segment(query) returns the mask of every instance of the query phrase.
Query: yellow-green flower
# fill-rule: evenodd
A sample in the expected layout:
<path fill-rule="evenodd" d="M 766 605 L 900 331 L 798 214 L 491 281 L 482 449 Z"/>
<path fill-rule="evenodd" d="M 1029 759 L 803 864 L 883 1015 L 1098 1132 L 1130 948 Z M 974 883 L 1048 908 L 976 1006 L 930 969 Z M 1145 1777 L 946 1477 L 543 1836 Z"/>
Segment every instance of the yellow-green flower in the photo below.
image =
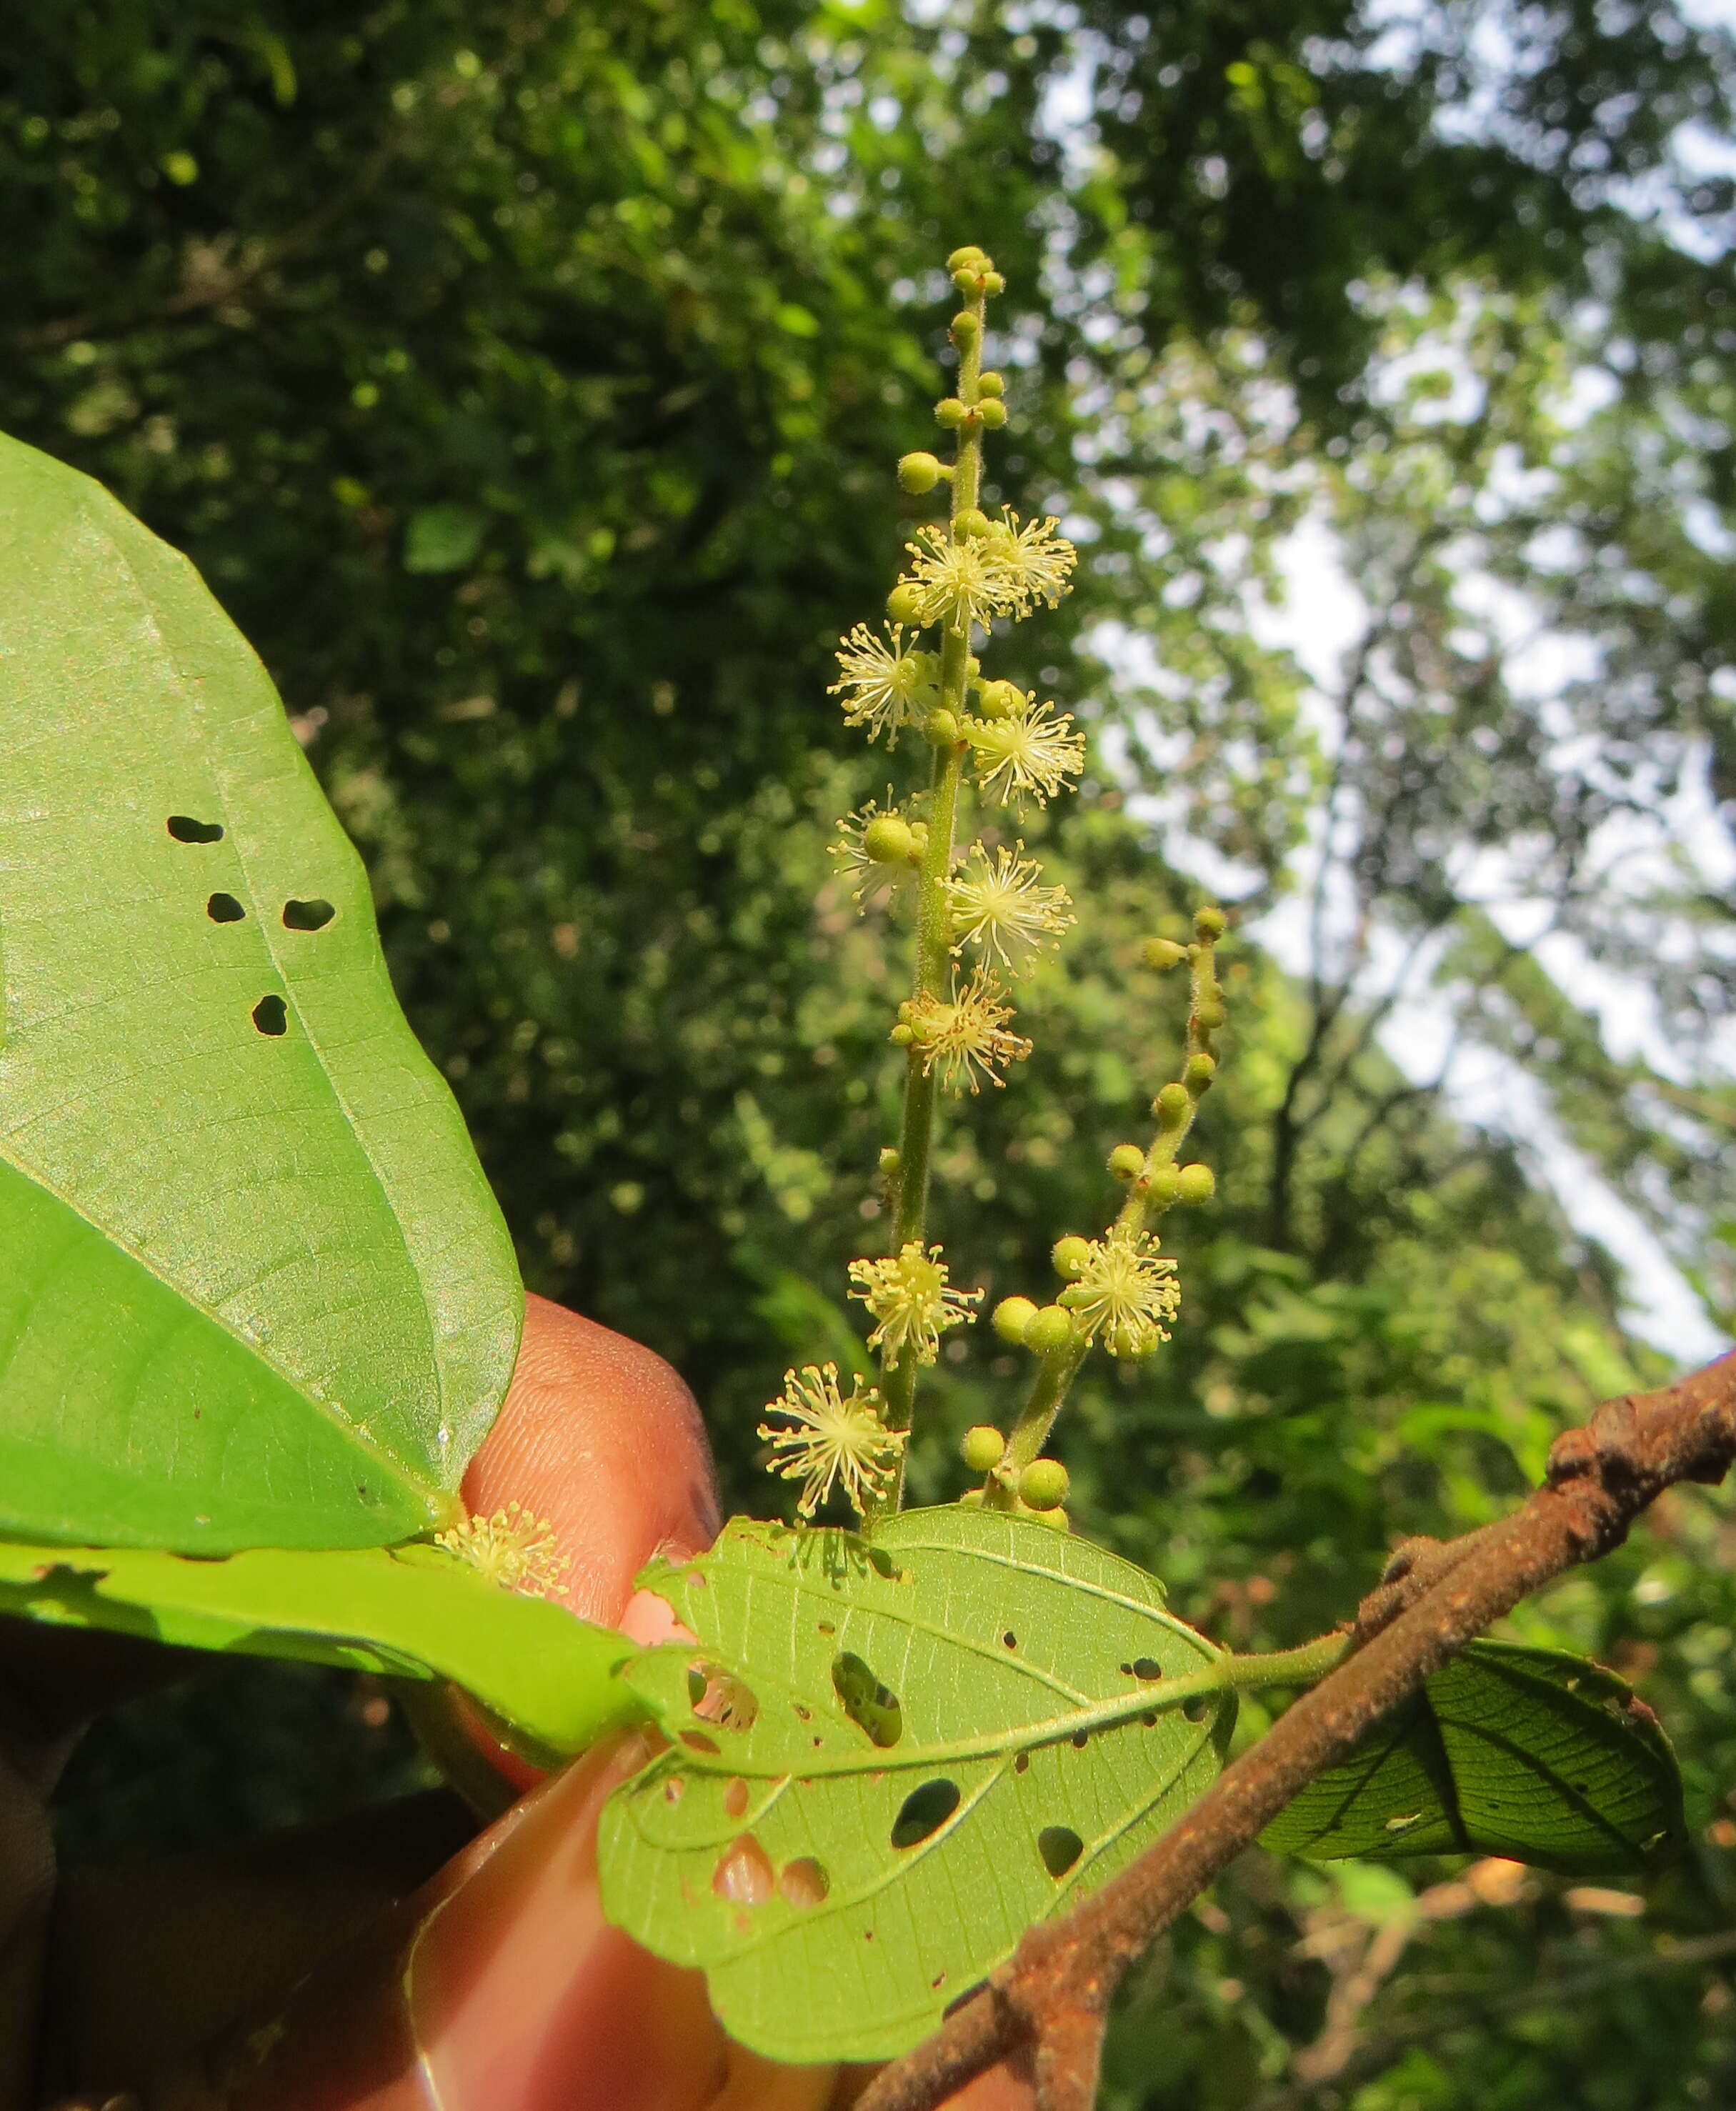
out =
<path fill-rule="evenodd" d="M 841 677 L 827 692 L 840 697 L 847 724 L 866 729 L 870 741 L 885 733 L 888 747 L 895 747 L 898 729 L 912 721 L 919 708 L 935 694 L 936 662 L 933 655 L 904 647 L 902 626 L 893 624 L 882 638 L 864 624 L 857 624 L 841 642 L 837 656 Z"/>
<path fill-rule="evenodd" d="M 907 547 L 912 563 L 903 583 L 912 588 L 919 623 L 966 630 L 973 625 L 986 629 L 995 617 L 1020 613 L 1020 597 L 1011 591 L 1009 575 L 982 537 L 955 541 L 948 529 L 925 527 Z"/>
<path fill-rule="evenodd" d="M 962 729 L 971 747 L 977 779 L 983 790 L 1004 802 L 1034 797 L 1042 802 L 1057 793 L 1084 768 L 1084 738 L 1074 730 L 1070 716 L 1037 703 L 1034 694 L 1028 694 L 1022 706 L 1003 717 L 991 719 L 966 718 Z"/>
<path fill-rule="evenodd" d="M 910 1004 L 907 1024 L 926 1073 L 937 1071 L 947 1087 L 978 1092 L 984 1076 L 998 1087 L 1005 1083 L 998 1070 L 1010 1062 L 1025 1059 L 1031 1051 L 1031 1042 L 1007 1029 L 1014 1010 L 999 1001 L 1004 992 L 995 978 L 979 967 L 964 986 L 955 983 L 950 999 L 943 1001 L 925 996 Z"/>
<path fill-rule="evenodd" d="M 1019 597 L 1020 615 L 1039 601 L 1052 608 L 1070 590 L 1070 577 L 1078 556 L 1074 544 L 1058 533 L 1058 522 L 1053 516 L 1020 523 L 1016 514 L 1006 508 L 999 520 L 991 524 L 985 542 L 1005 582 L 1007 595 Z"/>
<path fill-rule="evenodd" d="M 797 1507 L 802 1516 L 811 1516 L 837 1484 L 860 1516 L 889 1484 L 907 1441 L 907 1433 L 886 1428 L 878 1390 L 856 1382 L 848 1397 L 841 1394 L 835 1364 L 785 1372 L 783 1396 L 766 1405 L 767 1414 L 784 1418 L 781 1426 L 761 1423 L 757 1434 L 771 1446 L 771 1469 L 780 1477 L 804 1482 Z"/>
<path fill-rule="evenodd" d="M 531 1514 L 515 1500 L 486 1519 L 474 1515 L 436 1535 L 436 1544 L 466 1561 L 493 1584 L 521 1594 L 546 1596 L 556 1593 L 570 1564 L 570 1557 L 561 1552 L 552 1523 Z"/>
<path fill-rule="evenodd" d="M 966 944 L 975 944 L 1012 973 L 1073 924 L 1070 897 L 1064 888 L 1039 886 L 1040 866 L 1022 856 L 1022 842 L 1011 851 L 1002 845 L 992 857 L 981 843 L 974 843 L 961 872 L 945 881 L 957 953 Z"/>
<path fill-rule="evenodd" d="M 937 1356 L 939 1336 L 948 1327 L 970 1321 L 983 1292 L 961 1292 L 950 1287 L 948 1270 L 937 1244 L 925 1252 L 919 1242 L 907 1242 L 896 1255 L 882 1259 L 860 1259 L 848 1264 L 852 1296 L 861 1299 L 878 1323 L 868 1342 L 870 1348 L 882 1348 L 888 1360 L 895 1361 L 913 1346 L 919 1363 L 932 1364 Z"/>
<path fill-rule="evenodd" d="M 1088 1339 L 1101 1337 L 1111 1355 L 1138 1360 L 1170 1338 L 1167 1324 L 1179 1309 L 1180 1294 L 1173 1259 L 1158 1254 L 1156 1240 L 1149 1235 L 1116 1226 L 1104 1239 L 1083 1242 L 1084 1253 L 1072 1257 L 1066 1272 L 1073 1278 L 1057 1300 Z"/>
<path fill-rule="evenodd" d="M 859 906 L 865 906 L 879 894 L 896 894 L 915 883 L 918 868 L 909 858 L 886 858 L 875 854 L 883 845 L 869 838 L 875 823 L 901 822 L 910 836 L 911 847 L 919 856 L 925 834 L 925 825 L 915 817 L 916 802 L 895 803 L 889 787 L 886 806 L 871 800 L 838 823 L 838 833 L 828 851 L 841 878 L 850 886 Z"/>

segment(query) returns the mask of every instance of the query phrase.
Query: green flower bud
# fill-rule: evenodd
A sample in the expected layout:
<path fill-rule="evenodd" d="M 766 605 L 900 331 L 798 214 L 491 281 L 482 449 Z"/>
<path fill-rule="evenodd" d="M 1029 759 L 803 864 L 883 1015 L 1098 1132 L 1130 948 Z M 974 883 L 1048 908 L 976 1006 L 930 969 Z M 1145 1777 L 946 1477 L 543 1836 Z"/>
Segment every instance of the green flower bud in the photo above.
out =
<path fill-rule="evenodd" d="M 986 397 L 1002 397 L 1005 389 L 1005 378 L 998 370 L 989 370 L 984 372 L 979 377 L 979 391 L 980 395 Z"/>
<path fill-rule="evenodd" d="M 1025 702 L 1025 695 L 1016 684 L 1008 680 L 998 679 L 985 683 L 979 692 L 978 702 L 980 716 L 991 720 L 1003 720 L 1014 715 Z"/>
<path fill-rule="evenodd" d="M 980 333 L 981 323 L 975 313 L 969 309 L 961 311 L 954 316 L 949 326 L 949 333 L 955 341 L 972 342 Z"/>
<path fill-rule="evenodd" d="M 1161 1089 L 1152 1102 L 1152 1112 L 1163 1127 L 1167 1128 L 1176 1126 L 1185 1118 L 1192 1105 L 1192 1096 L 1184 1083 L 1170 1083 Z"/>
<path fill-rule="evenodd" d="M 1202 1163 L 1195 1162 L 1182 1166 L 1177 1174 L 1179 1198 L 1184 1204 L 1199 1205 L 1211 1200 L 1215 1193 L 1216 1183 L 1214 1174 L 1211 1167 Z"/>
<path fill-rule="evenodd" d="M 1052 1250 L 1052 1260 L 1057 1272 L 1064 1279 L 1070 1280 L 1077 1277 L 1086 1265 L 1090 1257 L 1090 1242 L 1079 1235 L 1067 1235 L 1057 1241 Z"/>
<path fill-rule="evenodd" d="M 914 580 L 901 580 L 888 594 L 887 603 L 888 613 L 893 621 L 903 624 L 920 624 L 923 604 L 922 590 Z"/>
<path fill-rule="evenodd" d="M 999 430 L 1007 424 L 1008 415 L 1004 402 L 993 397 L 982 399 L 976 406 L 976 414 L 985 429 Z"/>
<path fill-rule="evenodd" d="M 1030 1323 L 1036 1316 L 1038 1309 L 1034 1301 L 1022 1296 L 1013 1296 L 1002 1301 L 993 1310 L 992 1323 L 997 1333 L 1009 1343 L 1018 1345 L 1025 1340 Z"/>
<path fill-rule="evenodd" d="M 1066 1348 L 1073 1341 L 1075 1332 L 1070 1315 L 1058 1305 L 1041 1307 L 1026 1326 L 1022 1345 L 1034 1354 L 1046 1355 Z"/>
<path fill-rule="evenodd" d="M 966 1430 L 961 1442 L 961 1455 L 966 1466 L 973 1473 L 986 1474 L 999 1464 L 1005 1450 L 1005 1441 L 1002 1432 L 991 1425 L 979 1425 Z"/>
<path fill-rule="evenodd" d="M 1227 928 L 1227 919 L 1222 909 L 1209 905 L 1197 910 L 1193 919 L 1193 929 L 1197 938 L 1202 942 L 1208 942 L 1222 936 Z"/>
<path fill-rule="evenodd" d="M 889 864 L 908 862 L 915 852 L 915 838 L 909 824 L 897 815 L 882 815 L 869 823 L 863 833 L 862 843 L 867 856 L 875 863 Z"/>
<path fill-rule="evenodd" d="M 1057 1532 L 1065 1532 L 1070 1531 L 1070 1523 L 1065 1509 L 1058 1507 L 1044 1511 L 1029 1511 L 1025 1513 L 1029 1521 Z"/>
<path fill-rule="evenodd" d="M 925 737 L 936 747 L 955 744 L 961 737 L 960 722 L 954 713 L 946 709 L 937 709 L 929 714 L 923 729 Z"/>
<path fill-rule="evenodd" d="M 1196 1095 L 1208 1088 L 1212 1081 L 1217 1067 L 1216 1058 L 1207 1053 L 1201 1052 L 1188 1057 L 1184 1070 L 1184 1082 Z"/>
<path fill-rule="evenodd" d="M 1215 994 L 1202 996 L 1195 1008 L 1194 1016 L 1200 1028 L 1206 1032 L 1216 1031 L 1225 1024 L 1226 1015 L 1225 1009 L 1220 999 Z"/>
<path fill-rule="evenodd" d="M 985 252 L 979 245 L 967 244 L 957 248 L 947 259 L 947 268 L 949 273 L 966 270 L 979 271 L 988 266 L 989 260 Z"/>
<path fill-rule="evenodd" d="M 1146 1193 L 1150 1203 L 1160 1209 L 1167 1209 L 1179 1198 L 1179 1180 L 1176 1169 L 1171 1165 L 1164 1165 L 1153 1169 L 1146 1180 Z"/>
<path fill-rule="evenodd" d="M 1144 941 L 1142 948 L 1142 957 L 1145 965 L 1161 972 L 1169 970 L 1187 956 L 1187 947 L 1168 938 L 1151 937 Z"/>
<path fill-rule="evenodd" d="M 980 1488 L 969 1491 L 957 1497 L 958 1506 L 975 1509 L 982 1506 L 984 1494 Z"/>
<path fill-rule="evenodd" d="M 970 414 L 967 407 L 961 400 L 954 396 L 940 400 L 936 405 L 934 414 L 938 423 L 945 429 L 956 429 L 964 423 Z"/>
<path fill-rule="evenodd" d="M 878 1170 L 883 1178 L 889 1180 L 898 1176 L 902 1165 L 901 1155 L 896 1148 L 887 1146 L 880 1151 L 878 1160 Z"/>
<path fill-rule="evenodd" d="M 923 495 L 933 490 L 945 473 L 943 465 L 931 453 L 918 451 L 902 456 L 898 465 L 898 479 L 902 489 L 912 495 Z"/>
<path fill-rule="evenodd" d="M 1070 1482 L 1066 1469 L 1059 1460 L 1042 1457 L 1026 1465 L 1019 1479 L 1019 1493 L 1021 1501 L 1035 1511 L 1055 1510 L 1066 1499 Z"/>
<path fill-rule="evenodd" d="M 908 1023 L 900 1022 L 890 1029 L 888 1038 L 896 1046 L 907 1047 L 912 1044 L 916 1037 L 913 1028 Z"/>
<path fill-rule="evenodd" d="M 988 533 L 991 523 L 980 508 L 970 507 L 959 511 L 952 524 L 955 537 L 961 539 L 979 536 Z"/>
<path fill-rule="evenodd" d="M 967 267 L 952 272 L 952 281 L 957 291 L 968 297 L 974 297 L 980 293 L 982 288 L 982 276 L 979 268 Z"/>
<path fill-rule="evenodd" d="M 982 281 L 984 294 L 990 296 L 998 295 L 1005 290 L 1006 282 L 1003 275 L 996 270 L 990 269 L 982 272 Z"/>
<path fill-rule="evenodd" d="M 1136 1180 L 1145 1169 L 1145 1153 L 1137 1144 L 1125 1143 L 1115 1147 L 1108 1156 L 1107 1169 L 1114 1178 L 1125 1181 Z"/>

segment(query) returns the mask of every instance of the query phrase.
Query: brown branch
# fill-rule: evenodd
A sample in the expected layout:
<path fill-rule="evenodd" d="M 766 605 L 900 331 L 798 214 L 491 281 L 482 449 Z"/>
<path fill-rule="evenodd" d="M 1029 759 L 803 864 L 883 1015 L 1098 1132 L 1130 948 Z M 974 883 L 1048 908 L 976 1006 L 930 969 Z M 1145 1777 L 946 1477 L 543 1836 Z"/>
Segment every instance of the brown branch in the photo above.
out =
<path fill-rule="evenodd" d="M 1401 1547 L 1355 1622 L 1356 1652 L 1282 1715 L 1266 1736 L 1229 1765 L 1199 1802 L 1133 1864 L 1064 1918 L 1030 1928 L 1011 1958 L 925 2043 L 884 2071 L 860 2098 L 856 2111 L 928 2111 L 1010 2054 L 1033 2052 L 1041 2111 L 1088 2111 L 1094 2096 L 1102 2030 L 1113 1994 L 1127 1968 L 1310 1782 L 1344 1758 L 1373 1725 L 1479 1634 L 1526 1597 L 1575 1565 L 1597 1559 L 1621 1543 L 1634 1519 L 1666 1487 L 1683 1481 L 1716 1483 L 1736 1460 L 1736 1353 L 1665 1389 L 1604 1403 L 1584 1427 L 1565 1432 L 1552 1447 L 1544 1484 L 1510 1518 L 1452 1543 L 1415 1540 Z"/>

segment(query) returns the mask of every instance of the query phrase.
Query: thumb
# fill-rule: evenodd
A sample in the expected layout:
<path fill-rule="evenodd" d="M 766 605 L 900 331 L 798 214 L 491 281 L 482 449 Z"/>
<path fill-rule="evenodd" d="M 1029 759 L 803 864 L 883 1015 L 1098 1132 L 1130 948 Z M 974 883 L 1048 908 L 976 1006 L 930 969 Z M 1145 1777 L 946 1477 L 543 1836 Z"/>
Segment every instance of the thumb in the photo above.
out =
<path fill-rule="evenodd" d="M 656 1959 L 603 1920 L 598 1893 L 595 1828 L 607 1795 L 648 1755 L 637 1735 L 602 1746 L 539 1787 L 469 1846 L 419 1893 L 319 1968 L 269 2016 L 257 2017 L 207 2065 L 221 2102 L 245 2102 L 252 2111 L 818 2111 L 831 2086 L 831 2069 L 775 2068 L 730 2045 L 710 2013 L 702 1976 Z M 463 1491 L 471 1511 L 487 1515 L 511 1502 L 548 1524 L 570 1562 L 559 1588 L 573 1610 L 657 1640 L 670 1626 L 667 1607 L 633 1592 L 632 1578 L 654 1552 L 693 1553 L 708 1544 L 718 1528 L 715 1485 L 702 1424 L 688 1391 L 661 1358 L 581 1317 L 533 1296 L 514 1380 L 494 1430 L 467 1474 Z"/>

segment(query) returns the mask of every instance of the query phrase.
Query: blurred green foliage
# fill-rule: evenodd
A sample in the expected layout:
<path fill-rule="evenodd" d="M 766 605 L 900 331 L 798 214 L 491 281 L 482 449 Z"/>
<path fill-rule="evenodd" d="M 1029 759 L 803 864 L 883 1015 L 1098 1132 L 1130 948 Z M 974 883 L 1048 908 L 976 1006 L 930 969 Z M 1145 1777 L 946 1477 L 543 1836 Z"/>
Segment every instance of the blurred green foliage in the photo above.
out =
<path fill-rule="evenodd" d="M 1553 1429 L 1666 1364 L 1624 1331 L 1616 1265 L 1566 1222 L 1528 1143 L 1547 1131 L 1653 1228 L 1725 1325 L 1735 1305 L 1731 1089 L 1717 1053 L 1734 977 L 1729 906 L 1689 851 L 1736 800 L 1729 39 L 1676 11 L 1449 0 L 1368 11 L 1336 0 L 892 6 L 884 0 L 388 0 L 379 5 L 20 1 L 0 90 L 6 331 L 0 425 L 91 470 L 197 562 L 264 656 L 373 875 L 399 993 L 462 1101 L 532 1282 L 662 1349 L 705 1404 L 734 1501 L 766 1510 L 751 1429 L 787 1361 L 857 1352 L 842 1266 L 875 1237 L 873 1170 L 897 1082 L 883 1036 L 902 973 L 828 880 L 829 823 L 905 766 L 861 751 L 824 695 L 837 633 L 878 606 L 910 519 L 889 473 L 942 387 L 948 248 L 982 240 L 1007 272 L 1010 433 L 993 453 L 999 497 L 1066 511 L 1087 556 L 1075 599 L 996 654 L 1087 720 L 1097 756 L 1092 795 L 1025 831 L 1086 913 L 1022 1017 L 1037 1053 L 943 1137 L 937 1213 L 960 1280 L 1041 1294 L 1053 1235 L 1103 1220 L 1107 1149 L 1131 1135 L 1179 1042 L 1179 992 L 1137 965 L 1138 939 L 1214 889 L 1240 903 L 1226 1069 L 1199 1132 L 1219 1200 L 1175 1222 L 1187 1302 L 1172 1349 L 1138 1374 L 1100 1369 L 1061 1428 L 1079 1524 L 1162 1573 L 1184 1614 L 1240 1646 L 1293 1642 L 1343 1614 L 1399 1532 L 1460 1529 L 1495 1513 L 1535 1474 Z M 1249 1861 L 1147 1962 L 1116 2036 L 1106 2102 L 1120 2107 L 1694 2105 L 1736 2091 L 1734 1542 L 1718 1501 L 1679 1498 L 1625 1551 L 1514 1622 L 1522 1637 L 1592 1650 L 1636 1678 L 1679 1741 L 1697 1846 L 1630 1918 L 1550 1882 L 1486 1896 Z M 1363 597 L 1337 671 L 1310 683 L 1270 615 L 1296 568 L 1290 535 L 1334 549 Z M 953 1491 L 952 1437 L 1007 1408 L 1017 1361 L 982 1329 L 941 1363 L 916 1495 Z M 1478 1129 L 1379 1038 L 1411 988 L 1444 1047 L 1481 1054 L 1507 1121 Z M 139 1826 L 184 1837 L 211 1746 L 202 1728 L 185 1779 Z M 89 1748 L 70 1827 L 90 1841 L 114 1741 Z M 285 1750 L 274 1815 L 311 1809 L 330 1783 Z M 341 1691 L 307 1688 L 309 1747 L 341 1734 Z M 148 1706 L 124 1735 L 176 1742 Z"/>

